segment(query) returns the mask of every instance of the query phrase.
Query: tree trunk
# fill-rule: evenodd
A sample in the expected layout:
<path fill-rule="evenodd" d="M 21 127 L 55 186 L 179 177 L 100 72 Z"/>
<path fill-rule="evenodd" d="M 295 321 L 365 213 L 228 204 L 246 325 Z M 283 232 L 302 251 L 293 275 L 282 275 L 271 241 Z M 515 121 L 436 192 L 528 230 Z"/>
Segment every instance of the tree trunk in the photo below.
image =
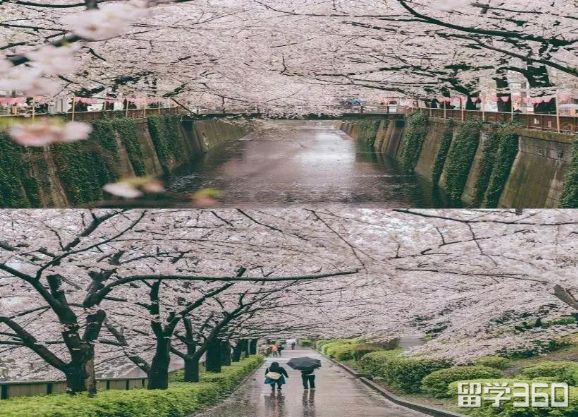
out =
<path fill-rule="evenodd" d="M 232 362 L 239 362 L 241 358 L 242 352 L 243 350 L 241 341 L 238 341 L 234 347 L 233 349 L 232 356 Z"/>
<path fill-rule="evenodd" d="M 256 355 L 257 353 L 257 351 L 258 339 L 250 339 L 249 344 L 249 355 Z"/>
<path fill-rule="evenodd" d="M 207 372 L 213 372 L 217 373 L 221 372 L 221 341 L 217 339 L 211 341 L 207 344 L 206 359 L 206 368 Z"/>
<path fill-rule="evenodd" d="M 71 363 L 65 372 L 67 387 L 67 393 L 71 394 L 75 394 L 87 391 L 86 380 L 86 376 L 84 371 L 85 367 L 85 364 L 79 365 Z"/>
<path fill-rule="evenodd" d="M 533 65 L 528 65 L 526 75 L 530 88 L 551 88 L 553 86 L 550 80 L 547 68 L 544 65 L 537 64 Z M 556 101 L 553 97 L 550 101 L 541 103 L 534 104 L 534 113 L 545 113 L 556 114 Z"/>
<path fill-rule="evenodd" d="M 512 96 L 509 90 L 509 84 L 505 73 L 503 71 L 498 73 L 497 77 L 494 78 L 496 84 L 496 88 L 498 92 L 497 97 L 497 104 L 498 112 L 510 113 L 512 109 Z M 507 99 L 507 101 L 503 101 L 502 98 Z M 509 92 L 503 92 L 507 90 Z"/>
<path fill-rule="evenodd" d="M 168 388 L 169 369 L 170 361 L 170 339 L 164 337 L 157 340 L 155 356 L 153 358 L 148 376 L 148 384 L 147 388 L 150 390 L 159 389 L 163 390 Z"/>
<path fill-rule="evenodd" d="M 185 364 L 184 373 L 184 382 L 199 382 L 199 371 L 200 367 L 199 364 L 199 360 L 196 356 L 195 358 L 187 358 L 184 360 Z"/>
<path fill-rule="evenodd" d="M 97 391 L 97 385 L 95 368 L 94 357 L 94 349 L 95 348 L 91 347 L 92 353 L 91 358 L 87 362 L 85 366 L 85 375 L 86 377 L 85 382 L 88 394 L 91 395 L 96 395 Z"/>
<path fill-rule="evenodd" d="M 476 103 L 473 102 L 472 98 L 477 98 L 477 96 L 467 96 L 466 102 L 465 105 L 465 110 L 477 110 L 477 106 Z"/>
<path fill-rule="evenodd" d="M 242 339 L 241 342 L 241 347 L 242 351 L 241 358 L 249 356 L 249 341 L 246 339 Z"/>
<path fill-rule="evenodd" d="M 230 341 L 221 341 L 221 364 L 224 366 L 230 366 L 232 361 L 231 352 L 231 346 L 229 342 Z"/>
<path fill-rule="evenodd" d="M 96 394 L 96 379 L 94 365 L 94 346 L 85 343 L 83 343 L 71 354 L 71 360 L 64 371 L 67 383 L 67 393 L 74 394 L 87 391 L 91 394 Z"/>

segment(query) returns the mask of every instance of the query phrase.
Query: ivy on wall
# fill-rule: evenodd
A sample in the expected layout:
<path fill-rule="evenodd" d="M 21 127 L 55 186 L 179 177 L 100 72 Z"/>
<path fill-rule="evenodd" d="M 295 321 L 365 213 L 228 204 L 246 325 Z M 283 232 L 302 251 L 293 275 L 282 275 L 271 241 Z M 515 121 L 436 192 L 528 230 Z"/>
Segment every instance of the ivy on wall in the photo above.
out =
<path fill-rule="evenodd" d="M 121 118 L 96 120 L 92 124 L 93 130 L 88 140 L 73 143 L 54 145 L 50 149 L 54 162 L 56 175 L 71 205 L 81 205 L 94 202 L 103 198 L 102 187 L 106 184 L 118 180 L 122 173 L 121 147 L 125 149 L 135 175 L 140 176 L 147 175 L 143 145 L 140 140 L 137 123 L 133 119 Z M 48 166 L 43 154 L 44 150 L 39 148 L 26 148 L 14 144 L 5 133 L 0 132 L 0 207 L 13 208 L 41 207 L 51 201 L 51 184 L 48 178 Z M 147 122 L 156 153 L 166 173 L 178 162 L 183 162 L 190 153 L 187 147 L 186 140 L 182 132 L 179 115 L 155 115 L 147 118 Z M 40 195 L 41 189 L 46 202 L 41 201 Z"/>
<path fill-rule="evenodd" d="M 28 171 L 25 159 L 26 153 L 32 154 L 39 150 L 24 148 L 15 144 L 8 138 L 7 134 L 0 132 L 0 206 L 6 208 L 31 207 L 41 207 L 41 203 L 39 195 L 39 189 L 37 181 L 32 177 Z"/>
<path fill-rule="evenodd" d="M 379 129 L 380 121 L 372 120 L 367 120 L 362 123 L 361 139 L 366 142 L 369 146 L 373 148 L 377 135 Z"/>
<path fill-rule="evenodd" d="M 449 198 L 455 201 L 460 201 L 472 166 L 479 143 L 482 123 L 479 121 L 470 120 L 460 124 L 447 158 L 447 163 L 446 190 Z"/>
<path fill-rule="evenodd" d="M 131 165 L 136 176 L 143 176 L 147 174 L 144 159 L 144 155 L 138 139 L 137 127 L 136 123 L 133 119 L 123 118 L 113 119 L 112 123 L 114 130 L 119 134 L 121 141 L 127 152 Z"/>
<path fill-rule="evenodd" d="M 434 185 L 438 185 L 440 177 L 441 177 L 454 135 L 454 128 L 455 124 L 453 120 L 449 119 L 446 123 L 445 129 L 443 134 L 441 140 L 440 148 L 437 154 L 432 171 L 432 181 Z"/>
<path fill-rule="evenodd" d="M 176 116 L 153 115 L 148 117 L 147 120 L 149 132 L 162 168 L 164 173 L 168 174 L 175 161 L 178 159 L 180 150 L 178 143 L 178 136 L 180 136 L 180 127 L 174 125 L 174 121 L 170 120 Z"/>
<path fill-rule="evenodd" d="M 519 149 L 519 136 L 513 131 L 512 126 L 507 126 L 499 129 L 498 133 L 499 143 L 495 158 L 495 162 L 492 170 L 491 175 L 486 193 L 485 203 L 485 207 L 493 208 L 497 207 L 501 196 L 506 184 Z"/>
<path fill-rule="evenodd" d="M 575 140 L 573 146 L 573 154 L 570 166 L 565 175 L 564 187 L 560 203 L 560 207 L 565 208 L 578 208 L 578 140 Z"/>
<path fill-rule="evenodd" d="M 499 147 L 500 139 L 499 131 L 497 129 L 493 129 L 488 135 L 483 144 L 482 151 L 482 156 L 480 165 L 479 174 L 475 187 L 473 205 L 476 206 L 480 206 L 484 199 L 492 173 L 495 164 L 496 156 Z"/>
<path fill-rule="evenodd" d="M 111 181 L 116 180 L 109 171 L 106 163 L 101 153 L 90 144 L 81 142 L 77 143 L 58 145 L 53 148 L 54 161 L 56 166 L 56 171 L 67 197 L 71 204 L 75 205 L 79 205 L 97 201 L 103 197 L 102 190 L 102 186 Z"/>
<path fill-rule="evenodd" d="M 401 164 L 404 170 L 409 172 L 413 172 L 417 164 L 427 132 L 428 126 L 428 116 L 422 112 L 416 112 L 407 116 L 402 142 L 402 147 L 400 155 Z"/>

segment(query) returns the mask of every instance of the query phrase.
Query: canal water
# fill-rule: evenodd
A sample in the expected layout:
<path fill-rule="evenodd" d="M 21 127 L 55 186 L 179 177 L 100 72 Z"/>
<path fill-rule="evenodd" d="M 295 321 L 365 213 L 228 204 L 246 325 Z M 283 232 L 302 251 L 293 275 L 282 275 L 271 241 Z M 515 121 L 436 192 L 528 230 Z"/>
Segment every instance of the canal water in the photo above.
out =
<path fill-rule="evenodd" d="M 241 140 L 226 142 L 213 149 L 202 158 L 176 171 L 170 181 L 170 190 L 179 193 L 193 192 L 205 188 L 214 188 L 221 192 L 223 206 L 267 206 L 312 205 L 329 203 L 390 208 L 399 207 L 446 207 L 447 203 L 439 190 L 434 190 L 431 184 L 417 176 L 404 173 L 394 160 L 378 155 L 361 142 L 353 139 L 338 129 L 334 121 L 271 121 L 264 123 L 252 133 Z"/>

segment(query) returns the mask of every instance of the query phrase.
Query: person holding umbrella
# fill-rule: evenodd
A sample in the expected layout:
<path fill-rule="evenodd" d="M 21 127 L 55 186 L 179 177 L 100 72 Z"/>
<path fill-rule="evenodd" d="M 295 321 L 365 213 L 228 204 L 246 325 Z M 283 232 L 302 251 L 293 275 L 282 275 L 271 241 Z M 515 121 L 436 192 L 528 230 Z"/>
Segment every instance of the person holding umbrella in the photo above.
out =
<path fill-rule="evenodd" d="M 315 377 L 314 373 L 315 369 L 321 367 L 321 360 L 307 357 L 301 357 L 299 358 L 294 358 L 290 359 L 287 363 L 291 368 L 301 371 L 301 375 L 304 389 L 307 390 L 309 389 L 314 390 L 315 388 Z"/>

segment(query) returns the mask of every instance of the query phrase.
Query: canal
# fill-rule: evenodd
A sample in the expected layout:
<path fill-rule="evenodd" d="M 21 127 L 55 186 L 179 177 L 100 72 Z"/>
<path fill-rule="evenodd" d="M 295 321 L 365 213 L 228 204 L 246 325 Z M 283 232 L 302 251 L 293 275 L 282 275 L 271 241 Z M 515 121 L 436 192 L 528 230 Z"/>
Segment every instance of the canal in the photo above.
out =
<path fill-rule="evenodd" d="M 433 188 L 431 184 L 415 175 L 404 173 L 395 161 L 376 154 L 364 144 L 353 139 L 338 129 L 335 121 L 268 121 L 241 140 L 227 142 L 213 149 L 202 158 L 176 171 L 170 181 L 170 190 L 179 193 L 193 192 L 205 188 L 214 188 L 222 193 L 223 206 L 265 206 L 314 205 L 324 203 L 332 203 L 363 206 L 376 206 L 388 208 L 401 207 L 445 207 L 447 203 L 439 190 Z"/>

